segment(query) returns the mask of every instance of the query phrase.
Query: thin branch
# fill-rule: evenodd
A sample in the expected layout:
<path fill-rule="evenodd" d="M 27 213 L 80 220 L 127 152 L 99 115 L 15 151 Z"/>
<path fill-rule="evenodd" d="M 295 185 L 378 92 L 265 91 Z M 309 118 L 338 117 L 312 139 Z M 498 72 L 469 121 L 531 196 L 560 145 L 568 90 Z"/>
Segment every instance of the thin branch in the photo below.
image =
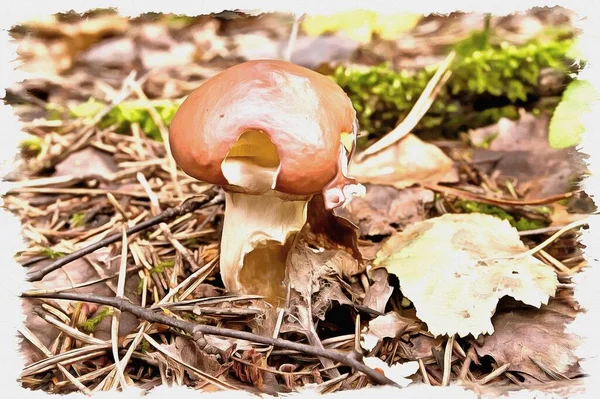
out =
<path fill-rule="evenodd" d="M 484 203 L 494 205 L 527 206 L 525 205 L 543 205 L 553 203 L 562 200 L 570 198 L 583 191 L 584 190 L 576 190 L 574 191 L 538 199 L 524 200 L 515 200 L 490 197 L 467 191 L 439 185 L 435 184 L 423 184 L 419 184 L 424 188 L 435 192 L 439 192 L 458 197 L 472 199 Z"/>
<path fill-rule="evenodd" d="M 277 347 L 309 354 L 317 357 L 326 358 L 353 368 L 367 375 L 374 381 L 380 384 L 398 386 L 398 384 L 349 355 L 333 350 L 319 348 L 282 339 L 262 336 L 248 332 L 194 323 L 170 317 L 136 305 L 124 298 L 98 296 L 91 294 L 57 293 L 42 295 L 38 294 L 32 295 L 22 293 L 21 297 L 32 297 L 69 300 L 87 302 L 107 305 L 132 314 L 147 321 L 166 325 L 180 329 L 194 336 L 201 334 L 206 334 L 233 338 Z"/>
<path fill-rule="evenodd" d="M 290 34 L 287 45 L 285 51 L 283 55 L 283 60 L 289 62 L 291 59 L 293 51 L 298 34 L 300 25 L 304 19 L 306 15 L 305 13 L 295 17 Z"/>
<path fill-rule="evenodd" d="M 224 199 L 223 195 L 214 190 L 204 193 L 205 197 L 200 200 L 188 200 L 179 206 L 167 209 L 162 213 L 137 225 L 130 227 L 126 231 L 129 236 L 152 227 L 162 222 L 194 211 L 198 209 L 223 203 Z M 32 282 L 41 280 L 44 276 L 57 269 L 97 250 L 119 241 L 122 237 L 122 233 L 115 233 L 109 237 L 69 254 L 38 270 L 27 275 L 26 280 Z"/>
<path fill-rule="evenodd" d="M 455 335 L 451 335 L 446 342 L 446 346 L 444 356 L 443 374 L 441 386 L 448 386 L 450 379 L 452 360 L 453 349 L 455 340 Z"/>
<path fill-rule="evenodd" d="M 486 258 L 479 260 L 483 262 L 493 260 L 514 259 L 512 260 L 521 259 L 533 255 L 545 248 L 566 232 L 573 229 L 584 226 L 589 224 L 589 221 L 592 216 L 590 216 L 583 219 L 577 220 L 565 226 L 543 242 L 527 251 L 518 254 L 512 255 L 493 257 Z"/>

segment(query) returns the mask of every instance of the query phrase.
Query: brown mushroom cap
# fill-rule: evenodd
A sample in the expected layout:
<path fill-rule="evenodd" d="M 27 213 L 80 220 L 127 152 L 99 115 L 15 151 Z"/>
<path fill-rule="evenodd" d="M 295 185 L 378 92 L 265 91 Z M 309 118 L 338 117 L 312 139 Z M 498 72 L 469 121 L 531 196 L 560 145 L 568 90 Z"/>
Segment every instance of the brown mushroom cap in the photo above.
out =
<path fill-rule="evenodd" d="M 245 131 L 260 131 L 266 134 L 277 149 L 280 161 L 280 167 L 275 189 L 283 193 L 297 195 L 310 195 L 318 193 L 333 182 L 339 187 L 356 181 L 343 175 L 340 157 L 341 133 L 355 133 L 355 111 L 349 98 L 339 86 L 327 77 L 309 69 L 291 63 L 275 60 L 259 60 L 242 63 L 228 69 L 209 79 L 191 93 L 178 110 L 170 127 L 170 144 L 172 153 L 177 163 L 188 175 L 211 184 L 228 185 L 220 167 L 232 146 Z"/>

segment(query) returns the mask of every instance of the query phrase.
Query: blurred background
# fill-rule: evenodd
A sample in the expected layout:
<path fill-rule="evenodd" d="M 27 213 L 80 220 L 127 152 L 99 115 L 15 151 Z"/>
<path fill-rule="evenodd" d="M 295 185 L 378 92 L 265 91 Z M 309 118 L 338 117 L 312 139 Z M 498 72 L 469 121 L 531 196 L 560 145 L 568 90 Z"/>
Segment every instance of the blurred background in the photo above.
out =
<path fill-rule="evenodd" d="M 395 127 L 409 112 L 440 63 L 453 50 L 459 55 L 452 66 L 452 75 L 414 131 L 430 138 L 455 138 L 467 130 L 495 123 L 503 116 L 516 119 L 520 108 L 528 110 L 553 110 L 578 66 L 572 45 L 577 33 L 573 25 L 574 14 L 562 7 L 533 9 L 507 16 L 457 13 L 446 15 L 420 15 L 410 14 L 382 15 L 369 11 L 344 12 L 333 16 L 301 16 L 297 37 L 292 39 L 295 17 L 277 13 L 253 15 L 230 11 L 194 17 L 151 13 L 128 19 L 111 10 L 95 10 L 81 15 L 66 13 L 26 22 L 11 29 L 11 35 L 18 43 L 22 69 L 38 76 L 9 89 L 5 100 L 15 107 L 21 117 L 30 120 L 37 117 L 58 118 L 67 113 L 75 117 L 91 116 L 109 101 L 131 71 L 136 71 L 138 77 L 150 72 L 141 86 L 148 98 L 162 101 L 157 106 L 168 123 L 181 99 L 202 82 L 225 68 L 249 59 L 292 57 L 291 61 L 331 76 L 351 97 L 360 117 L 363 146 Z M 140 121 L 145 134 L 157 135 L 151 121 Z M 117 111 L 112 116 L 117 119 L 128 119 Z"/>

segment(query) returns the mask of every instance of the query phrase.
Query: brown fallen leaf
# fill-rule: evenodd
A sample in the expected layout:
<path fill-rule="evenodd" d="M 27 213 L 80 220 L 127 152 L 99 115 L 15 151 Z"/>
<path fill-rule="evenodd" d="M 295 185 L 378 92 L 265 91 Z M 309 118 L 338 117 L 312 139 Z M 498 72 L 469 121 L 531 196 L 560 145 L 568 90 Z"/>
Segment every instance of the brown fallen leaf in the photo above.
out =
<path fill-rule="evenodd" d="M 413 330 L 419 327 L 415 320 L 403 317 L 393 311 L 369 321 L 368 325 L 370 333 L 376 336 L 381 340 L 384 338 L 395 338 L 400 336 L 409 330 Z"/>
<path fill-rule="evenodd" d="M 325 209 L 324 202 L 322 195 L 315 195 L 308 205 L 307 212 L 307 225 L 309 228 L 304 230 L 305 235 L 308 242 L 315 247 L 327 249 L 338 249 L 343 250 L 351 254 L 358 262 L 362 262 L 362 255 L 358 247 L 358 242 L 359 230 L 356 225 L 346 218 L 335 213 L 330 212 Z"/>
<path fill-rule="evenodd" d="M 473 213 L 469 214 L 448 214 L 412 225 L 401 233 L 396 233 L 384 244 L 372 266 L 385 268 L 398 277 L 401 291 L 415 305 L 417 317 L 427 324 L 429 330 L 434 336 L 457 334 L 462 337 L 494 332 L 490 319 L 500 298 L 510 296 L 529 305 L 538 307 L 548 302 L 549 297 L 554 295 L 558 284 L 557 276 L 553 269 L 532 256 L 512 258 L 527 251 L 516 230 L 508 222 L 489 215 Z"/>
<path fill-rule="evenodd" d="M 162 344 L 161 346 L 182 361 L 191 366 L 212 375 L 216 375 L 220 371 L 222 367 L 216 355 L 208 354 L 200 348 L 192 339 L 176 336 L 173 344 L 167 345 Z M 201 379 L 195 372 L 187 371 L 189 378 L 193 381 Z"/>
<path fill-rule="evenodd" d="M 418 187 L 413 187 L 400 190 L 390 186 L 370 184 L 365 184 L 366 196 L 353 198 L 347 206 L 341 209 L 336 209 L 336 215 L 343 217 L 359 226 L 361 237 L 389 235 L 411 224 L 425 219 L 427 211 L 434 198 L 434 192 Z"/>
<path fill-rule="evenodd" d="M 123 33 L 129 28 L 129 21 L 127 17 L 113 13 L 103 13 L 90 18 L 83 18 L 70 22 L 60 21 L 57 15 L 51 15 L 41 18 L 37 18 L 26 21 L 22 24 L 27 30 L 39 36 L 46 36 L 50 37 L 57 36 L 62 36 L 76 38 L 82 36 L 94 37 L 96 38 Z"/>
<path fill-rule="evenodd" d="M 52 176 L 61 176 L 88 177 L 93 175 L 98 176 L 109 176 L 119 170 L 118 166 L 112 156 L 93 147 L 87 147 L 82 150 L 73 153 L 55 166 L 55 172 Z"/>
<path fill-rule="evenodd" d="M 516 181 L 516 187 L 518 191 L 524 193 L 525 198 L 530 199 L 546 197 L 563 193 L 572 190 L 571 183 L 573 179 L 579 177 L 585 170 L 582 157 L 575 148 L 555 149 L 550 146 L 548 139 L 549 117 L 545 114 L 538 117 L 522 112 L 519 120 L 515 121 L 504 118 L 494 125 L 470 131 L 469 136 L 472 143 L 477 147 L 491 141 L 488 148 L 476 148 L 474 152 L 473 161 L 481 164 L 480 161 L 494 157 L 502 157 L 487 170 L 483 170 L 488 174 L 498 173 L 497 180 L 503 185 L 506 180 Z"/>
<path fill-rule="evenodd" d="M 479 356 L 488 355 L 495 359 L 499 366 L 510 362 L 509 370 L 521 373 L 527 382 L 534 382 L 538 381 L 547 382 L 555 380 L 539 368 L 541 366 L 556 374 L 560 380 L 563 376 L 569 378 L 574 377 L 578 372 L 574 366 L 578 361 L 575 351 L 581 342 L 581 338 L 565 331 L 566 325 L 572 321 L 575 313 L 573 309 L 557 300 L 551 300 L 549 304 L 538 309 L 523 307 L 504 309 L 492 317 L 495 332 L 491 335 L 484 338 L 484 343 L 481 347 L 474 343 L 475 348 Z"/>
<path fill-rule="evenodd" d="M 290 303 L 295 307 L 310 307 L 312 316 L 324 319 L 326 311 L 330 308 L 333 301 L 343 304 L 353 304 L 342 291 L 340 280 L 347 279 L 364 271 L 364 265 L 357 244 L 358 228 L 345 219 L 325 211 L 322 198 L 317 196 L 309 203 L 308 209 L 307 223 L 298 235 L 286 261 L 286 282 L 292 289 Z M 301 327 L 306 329 L 306 324 Z"/>
<path fill-rule="evenodd" d="M 393 292 L 393 288 L 388 284 L 388 274 L 384 267 L 373 271 L 371 278 L 374 282 L 372 285 L 370 285 L 363 300 L 363 305 L 372 309 L 380 313 L 385 313 L 386 306 Z"/>
<path fill-rule="evenodd" d="M 362 183 L 383 184 L 401 188 L 408 187 L 418 183 L 436 184 L 442 182 L 450 183 L 458 181 L 458 173 L 452 160 L 441 151 L 437 146 L 424 142 L 414 135 L 410 134 L 401 140 L 385 149 L 360 161 L 353 162 L 350 166 L 349 174 Z"/>
<path fill-rule="evenodd" d="M 273 392 L 278 383 L 273 373 L 266 372 L 262 369 L 268 368 L 267 362 L 264 356 L 253 349 L 242 352 L 241 359 L 252 365 L 249 365 L 238 362 L 234 362 L 231 369 L 238 378 L 243 382 L 249 383 L 260 390 L 268 392 Z"/>
<path fill-rule="evenodd" d="M 406 346 L 406 348 L 410 354 L 411 358 L 416 360 L 426 358 L 433 356 L 433 349 L 440 349 L 444 341 L 445 340 L 441 337 L 434 338 L 423 334 L 419 334 L 415 336 L 410 338 L 410 344 Z"/>
<path fill-rule="evenodd" d="M 305 238 L 301 237 L 291 251 L 287 261 L 287 276 L 290 286 L 305 298 L 317 293 L 322 287 L 323 282 L 322 278 L 326 276 L 332 276 L 349 277 L 359 273 L 361 271 L 358 261 L 345 251 L 337 250 L 320 250 L 311 248 Z"/>

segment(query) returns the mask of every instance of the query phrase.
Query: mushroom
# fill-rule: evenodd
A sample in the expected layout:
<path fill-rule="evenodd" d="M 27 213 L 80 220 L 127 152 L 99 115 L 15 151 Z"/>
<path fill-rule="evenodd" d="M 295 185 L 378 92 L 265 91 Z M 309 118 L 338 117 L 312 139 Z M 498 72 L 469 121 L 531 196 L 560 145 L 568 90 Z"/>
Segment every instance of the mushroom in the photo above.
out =
<path fill-rule="evenodd" d="M 220 251 L 220 272 L 225 287 L 229 292 L 264 295 L 271 303 L 279 303 L 287 296 L 284 284 L 286 259 L 296 236 L 306 223 L 308 203 L 314 195 L 321 193 L 328 211 L 343 206 L 353 195 L 364 194 L 364 187 L 348 176 L 348 165 L 355 149 L 358 126 L 355 111 L 349 98 L 337 84 L 327 77 L 309 69 L 291 63 L 275 60 L 256 60 L 242 63 L 225 70 L 209 79 L 191 93 L 178 110 L 171 123 L 169 139 L 173 157 L 184 172 L 193 178 L 221 186 L 225 193 L 226 204 Z"/>

